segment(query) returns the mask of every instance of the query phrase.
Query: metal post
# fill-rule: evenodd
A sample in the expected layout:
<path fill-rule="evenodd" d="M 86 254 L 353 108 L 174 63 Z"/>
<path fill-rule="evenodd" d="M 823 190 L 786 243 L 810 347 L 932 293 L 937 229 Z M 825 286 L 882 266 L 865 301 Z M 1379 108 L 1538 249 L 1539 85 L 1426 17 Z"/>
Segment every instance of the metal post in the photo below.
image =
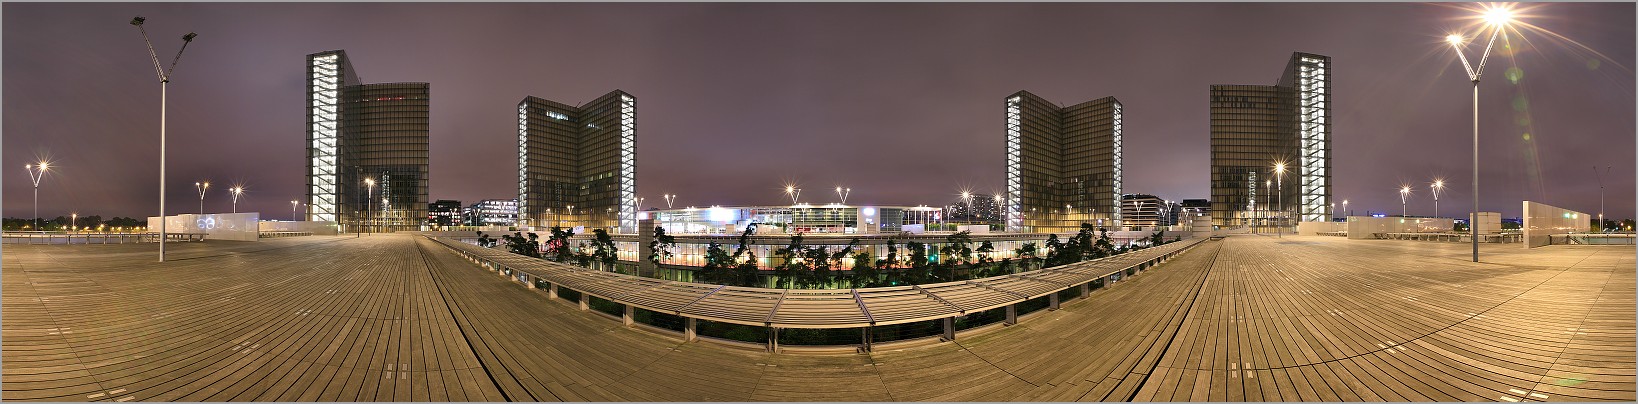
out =
<path fill-rule="evenodd" d="M 690 342 L 698 340 L 697 329 L 697 319 L 689 317 L 691 318 L 685 318 L 684 333 L 685 342 Z"/>
<path fill-rule="evenodd" d="M 634 325 L 634 307 L 628 304 L 626 304 L 623 311 L 622 318 L 623 325 L 630 327 Z"/>
<path fill-rule="evenodd" d="M 943 341 L 954 341 L 956 336 L 956 330 L 954 324 L 956 317 L 947 317 L 942 320 L 943 332 Z"/>
<path fill-rule="evenodd" d="M 1009 326 L 1017 324 L 1017 317 L 1016 304 L 1012 304 L 1005 307 L 1005 312 L 1006 316 L 1003 324 Z"/>
<path fill-rule="evenodd" d="M 164 262 L 165 258 L 166 228 L 167 221 L 165 215 L 165 186 L 166 180 L 165 176 L 166 166 L 166 108 L 168 92 L 168 77 L 161 80 L 162 87 L 161 118 L 161 147 L 160 170 L 160 230 L 159 255 L 159 262 Z M 150 51 L 152 52 L 150 44 Z"/>
<path fill-rule="evenodd" d="M 1478 170 L 1479 161 L 1478 100 L 1479 81 L 1478 76 L 1474 75 L 1472 80 L 1473 86 L 1473 177 L 1472 185 L 1473 193 L 1473 214 L 1470 220 L 1470 230 L 1472 237 L 1472 256 L 1473 262 L 1479 262 L 1479 254 L 1477 220 L 1479 211 Z"/>
<path fill-rule="evenodd" d="M 768 331 L 768 339 L 766 345 L 767 351 L 771 353 L 778 353 L 778 333 L 779 329 L 774 327 L 767 327 Z"/>
<path fill-rule="evenodd" d="M 1049 297 L 1049 310 L 1054 311 L 1059 309 L 1060 304 L 1059 297 L 1058 293 L 1055 292 L 1048 295 Z"/>

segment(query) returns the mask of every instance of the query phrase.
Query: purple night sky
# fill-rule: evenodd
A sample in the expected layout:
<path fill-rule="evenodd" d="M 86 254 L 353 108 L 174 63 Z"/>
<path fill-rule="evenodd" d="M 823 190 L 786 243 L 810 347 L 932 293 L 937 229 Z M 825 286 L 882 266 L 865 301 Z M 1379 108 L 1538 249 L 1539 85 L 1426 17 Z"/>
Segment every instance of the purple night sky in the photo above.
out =
<path fill-rule="evenodd" d="M 678 205 L 781 204 L 784 181 L 800 184 L 806 201 L 831 202 L 837 184 L 853 188 L 849 201 L 880 204 L 943 204 L 965 186 L 984 194 L 1000 188 L 1003 180 L 1003 96 L 1025 89 L 1064 106 L 1109 95 L 1121 99 L 1125 108 L 1125 191 L 1175 199 L 1208 197 L 1208 87 L 1213 84 L 1273 84 L 1293 50 L 1333 57 L 1335 197 L 1356 211 L 1398 212 L 1398 187 L 1412 184 L 1410 214 L 1432 214 L 1428 183 L 1437 175 L 1447 179 L 1439 213 L 1462 216 L 1471 204 L 1471 86 L 1445 38 L 1475 13 L 1445 4 L 64 4 L 3 4 L 3 214 L 11 218 L 31 215 L 31 185 L 20 166 L 46 156 L 54 163 L 40 190 L 41 215 L 150 216 L 157 212 L 159 87 L 140 35 L 127 21 L 141 14 L 163 60 L 169 62 L 187 31 L 198 32 L 174 75 L 169 101 L 169 214 L 196 211 L 195 180 L 212 181 L 206 210 L 229 211 L 228 185 L 237 181 L 248 188 L 238 209 L 285 220 L 292 199 L 304 199 L 304 54 L 344 48 L 365 82 L 431 82 L 431 199 L 515 198 L 515 104 L 528 94 L 576 105 L 618 88 L 638 97 L 638 193 L 662 208 L 661 193 L 679 194 Z M 1612 219 L 1633 217 L 1635 201 L 1634 3 L 1552 3 L 1531 5 L 1526 21 L 1536 26 L 1492 58 L 1481 85 L 1482 209 L 1516 217 L 1525 198 L 1596 214 L 1600 192 L 1592 168 L 1609 166 L 1607 212 Z"/>

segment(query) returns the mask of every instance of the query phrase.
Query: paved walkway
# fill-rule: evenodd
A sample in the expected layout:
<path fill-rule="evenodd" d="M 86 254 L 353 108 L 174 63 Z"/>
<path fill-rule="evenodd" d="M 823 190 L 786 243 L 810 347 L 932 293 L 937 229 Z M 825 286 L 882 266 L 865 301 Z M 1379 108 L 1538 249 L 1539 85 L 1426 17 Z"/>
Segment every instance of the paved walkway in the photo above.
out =
<path fill-rule="evenodd" d="M 1529 250 L 1511 246 L 1486 246 L 1483 264 L 1467 263 L 1468 245 L 1405 241 L 1352 241 L 1338 238 L 1238 236 L 1206 244 L 1137 277 L 1003 329 L 934 345 L 862 354 L 772 354 L 634 330 L 484 271 L 428 241 L 408 234 L 364 237 L 295 237 L 244 243 L 188 243 L 169 246 L 172 262 L 157 264 L 152 245 L 5 246 L 3 257 L 3 302 L 0 306 L 0 380 L 6 400 L 128 401 L 133 400 L 480 400 L 484 401 L 927 400 L 959 401 L 1192 400 L 1448 400 L 1493 401 L 1628 400 L 1634 399 L 1634 250 L 1630 247 L 1558 246 Z"/>

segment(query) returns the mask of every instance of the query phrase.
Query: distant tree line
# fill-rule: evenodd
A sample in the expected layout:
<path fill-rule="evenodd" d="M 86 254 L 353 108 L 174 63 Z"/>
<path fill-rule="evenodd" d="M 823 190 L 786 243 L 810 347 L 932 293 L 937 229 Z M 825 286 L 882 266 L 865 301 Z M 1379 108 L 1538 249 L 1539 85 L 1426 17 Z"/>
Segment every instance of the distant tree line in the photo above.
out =
<path fill-rule="evenodd" d="M 82 229 L 116 231 L 112 229 L 125 228 L 127 229 L 146 226 L 146 220 L 127 217 L 115 217 L 105 220 L 99 215 L 90 215 L 88 216 L 79 216 L 76 220 L 70 216 L 59 216 L 51 219 L 41 218 L 37 228 L 35 219 L 15 218 L 8 218 L 0 219 L 0 227 L 7 231 L 36 230 L 57 231 L 66 230 L 72 227 Z"/>

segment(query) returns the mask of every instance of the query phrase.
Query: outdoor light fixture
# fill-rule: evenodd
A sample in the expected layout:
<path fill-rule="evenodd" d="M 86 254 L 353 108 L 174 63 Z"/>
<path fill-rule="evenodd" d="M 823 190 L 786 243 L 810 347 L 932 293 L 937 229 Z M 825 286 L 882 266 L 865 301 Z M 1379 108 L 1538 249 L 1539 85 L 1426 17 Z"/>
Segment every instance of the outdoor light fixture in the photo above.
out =
<path fill-rule="evenodd" d="M 1461 35 L 1454 34 L 1447 36 L 1447 40 L 1454 48 L 1473 86 L 1473 171 L 1474 175 L 1472 184 L 1473 210 L 1473 220 L 1476 220 L 1479 209 L 1478 170 L 1479 155 L 1478 150 L 1479 133 L 1478 128 L 1478 87 L 1484 66 L 1493 47 L 1495 40 L 1513 18 L 1511 10 L 1503 6 L 1491 6 L 1483 13 L 1483 18 L 1492 29 L 1492 33 L 1478 64 L 1477 69 L 1470 65 L 1461 46 L 1466 42 Z M 1472 258 L 1474 262 L 1478 262 L 1478 234 L 1477 225 L 1470 225 L 1472 244 Z"/>
<path fill-rule="evenodd" d="M 35 228 L 37 231 L 40 227 L 38 211 L 38 189 L 44 174 L 49 168 L 49 162 L 42 161 L 37 164 L 26 164 L 25 167 L 27 169 L 34 187 L 34 214 Z"/>
<path fill-rule="evenodd" d="M 236 204 L 237 206 L 237 201 L 242 194 L 245 189 L 241 186 L 236 186 L 230 189 L 232 194 L 233 208 L 233 213 L 237 213 Z"/>
<path fill-rule="evenodd" d="M 1434 206 L 1434 217 L 1439 217 L 1438 212 L 1438 198 L 1439 192 L 1443 189 L 1444 185 L 1442 179 L 1436 179 L 1430 186 L 1433 194 Z"/>
<path fill-rule="evenodd" d="M 174 71 L 179 60 L 188 43 L 197 36 L 193 31 L 183 36 L 184 43 L 174 58 L 169 70 L 163 68 L 152 45 L 143 28 L 144 18 L 136 15 L 129 23 L 138 28 L 150 53 L 151 60 L 156 70 L 156 75 L 161 85 L 160 148 L 160 184 L 159 193 L 160 197 L 159 216 L 160 216 L 159 261 L 164 263 L 166 234 L 165 207 L 165 165 L 166 157 L 165 152 L 167 91 L 169 79 Z"/>
<path fill-rule="evenodd" d="M 205 192 L 209 186 L 209 182 L 196 182 L 196 188 L 198 192 L 199 196 L 200 206 L 200 214 L 203 215 L 204 213 L 203 204 L 203 200 L 205 196 Z"/>
<path fill-rule="evenodd" d="M 1402 202 L 1402 217 L 1408 217 L 1408 209 L 1406 208 L 1407 202 L 1408 193 L 1410 192 L 1410 186 L 1402 186 L 1399 192 L 1401 196 Z"/>

